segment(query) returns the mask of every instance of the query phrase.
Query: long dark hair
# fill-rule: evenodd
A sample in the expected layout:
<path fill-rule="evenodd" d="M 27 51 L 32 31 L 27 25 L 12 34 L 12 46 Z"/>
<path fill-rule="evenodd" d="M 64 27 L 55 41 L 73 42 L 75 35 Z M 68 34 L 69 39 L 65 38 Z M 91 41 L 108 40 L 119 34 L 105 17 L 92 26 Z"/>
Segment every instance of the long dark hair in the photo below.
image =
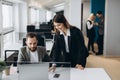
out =
<path fill-rule="evenodd" d="M 54 22 L 59 23 L 63 23 L 65 27 L 65 28 L 69 29 L 71 27 L 67 20 L 63 14 L 56 14 L 53 18 L 53 24 Z M 54 26 L 54 31 L 58 33 L 59 32 Z"/>

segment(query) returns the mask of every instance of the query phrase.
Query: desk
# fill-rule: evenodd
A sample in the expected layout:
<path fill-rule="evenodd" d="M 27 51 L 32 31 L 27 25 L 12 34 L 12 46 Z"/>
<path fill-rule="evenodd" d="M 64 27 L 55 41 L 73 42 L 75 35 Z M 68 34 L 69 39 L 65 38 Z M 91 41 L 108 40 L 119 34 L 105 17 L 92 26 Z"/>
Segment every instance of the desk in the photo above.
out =
<path fill-rule="evenodd" d="M 66 68 L 61 68 L 63 69 L 59 68 L 58 68 L 54 74 L 53 72 L 49 72 L 49 80 L 65 80 L 66 77 L 70 77 L 69 78 L 68 80 L 112 80 L 110 78 L 103 68 L 85 68 L 84 70 L 80 70 L 73 68 L 68 68 L 70 69 Z M 16 73 L 16 69 L 18 68 L 11 68 L 11 75 L 7 76 L 4 74 L 3 75 L 3 80 L 18 80 L 18 75 L 20 75 Z M 60 77 L 58 78 L 53 78 L 53 77 L 55 73 L 59 74 L 60 74 Z"/>
<path fill-rule="evenodd" d="M 68 78 L 70 79 L 68 80 L 112 80 L 110 78 L 103 68 L 85 68 L 84 70 L 80 70 L 73 68 L 69 69 L 61 69 L 57 70 L 56 74 L 60 74 L 60 77 L 58 78 L 53 78 L 53 77 L 55 73 L 50 73 L 49 76 L 50 80 L 64 80 Z"/>
<path fill-rule="evenodd" d="M 18 80 L 18 78 L 17 67 L 11 67 L 10 70 L 10 75 L 8 75 L 6 76 L 4 71 L 3 70 L 2 80 Z"/>

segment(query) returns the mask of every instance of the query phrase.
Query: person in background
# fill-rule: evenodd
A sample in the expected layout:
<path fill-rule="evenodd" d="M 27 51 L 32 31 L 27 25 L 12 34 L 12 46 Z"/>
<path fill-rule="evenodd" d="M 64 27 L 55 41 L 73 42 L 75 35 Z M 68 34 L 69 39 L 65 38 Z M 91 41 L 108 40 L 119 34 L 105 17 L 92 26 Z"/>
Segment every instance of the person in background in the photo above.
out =
<path fill-rule="evenodd" d="M 56 34 L 55 33 L 54 44 L 52 50 L 52 54 L 51 52 L 53 62 L 71 62 L 71 67 L 75 67 L 81 70 L 83 70 L 85 67 L 86 63 L 86 59 L 88 56 L 89 55 L 86 47 L 84 42 L 84 38 L 82 33 L 81 30 L 74 26 L 70 25 L 63 14 L 56 14 L 53 19 L 53 22 Z M 52 70 L 52 67 L 51 68 Z"/>
<path fill-rule="evenodd" d="M 54 29 L 54 28 L 53 24 L 52 19 L 48 22 L 48 24 L 51 28 L 52 32 Z"/>
<path fill-rule="evenodd" d="M 37 46 L 38 40 L 37 39 L 37 35 L 35 33 L 31 32 L 29 32 L 28 34 L 27 32 L 26 39 L 26 44 L 27 46 L 22 47 L 19 52 L 18 59 L 18 61 L 16 62 L 21 63 L 33 63 L 36 62 L 34 63 L 39 62 L 45 61 L 46 62 L 50 61 L 50 59 L 47 53 L 45 48 L 41 46 Z"/>
<path fill-rule="evenodd" d="M 96 16 L 92 13 L 89 15 L 89 19 L 88 17 L 86 25 L 87 36 L 89 40 L 88 43 L 88 50 L 90 54 L 90 46 L 92 48 L 92 52 L 95 53 L 96 53 L 94 49 L 94 45 L 95 33 L 94 26 L 95 28 L 95 22 L 94 21 Z"/>
<path fill-rule="evenodd" d="M 102 11 L 98 11 L 96 15 L 99 19 L 97 26 L 98 26 L 98 38 L 97 42 L 98 46 L 98 53 L 95 54 L 98 55 L 104 54 L 103 53 L 103 44 L 104 30 L 104 17 L 102 13 Z"/>

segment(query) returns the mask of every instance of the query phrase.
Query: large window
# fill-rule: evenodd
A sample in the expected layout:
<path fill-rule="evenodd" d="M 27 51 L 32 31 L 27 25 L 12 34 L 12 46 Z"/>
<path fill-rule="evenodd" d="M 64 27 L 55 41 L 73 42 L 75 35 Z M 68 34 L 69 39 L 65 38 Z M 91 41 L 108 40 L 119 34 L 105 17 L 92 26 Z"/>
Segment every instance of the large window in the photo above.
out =
<path fill-rule="evenodd" d="M 13 32 L 11 32 L 7 34 L 4 34 L 4 39 L 3 37 L 4 41 L 4 47 L 8 46 L 9 44 L 13 43 Z"/>
<path fill-rule="evenodd" d="M 47 11 L 47 16 L 46 14 L 47 18 L 46 16 L 47 19 L 47 23 L 48 22 L 52 19 L 52 12 L 51 11 Z"/>
<path fill-rule="evenodd" d="M 2 20 L 3 24 L 2 22 L 3 28 L 3 32 L 2 30 L 3 38 L 3 43 L 4 47 L 8 46 L 8 44 L 13 43 L 13 28 L 14 30 L 13 25 L 14 24 L 13 21 L 14 17 L 13 16 L 13 7 L 12 3 L 8 2 L 3 2 L 2 5 Z"/>
<path fill-rule="evenodd" d="M 31 24 L 35 24 L 39 22 L 39 10 L 34 8 L 30 8 L 30 18 Z"/>
<path fill-rule="evenodd" d="M 14 27 L 13 26 L 13 6 L 11 5 L 6 4 L 2 4 L 2 9 L 3 23 L 3 29 L 6 28 Z"/>

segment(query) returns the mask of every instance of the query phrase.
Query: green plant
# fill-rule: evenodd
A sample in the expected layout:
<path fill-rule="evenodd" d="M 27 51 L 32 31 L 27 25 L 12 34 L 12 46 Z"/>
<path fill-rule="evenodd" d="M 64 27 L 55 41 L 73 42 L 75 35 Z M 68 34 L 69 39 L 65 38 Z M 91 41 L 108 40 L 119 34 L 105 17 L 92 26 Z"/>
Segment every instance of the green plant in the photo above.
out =
<path fill-rule="evenodd" d="M 6 68 L 6 64 L 5 61 L 0 60 L 0 72 L 1 72 Z"/>

